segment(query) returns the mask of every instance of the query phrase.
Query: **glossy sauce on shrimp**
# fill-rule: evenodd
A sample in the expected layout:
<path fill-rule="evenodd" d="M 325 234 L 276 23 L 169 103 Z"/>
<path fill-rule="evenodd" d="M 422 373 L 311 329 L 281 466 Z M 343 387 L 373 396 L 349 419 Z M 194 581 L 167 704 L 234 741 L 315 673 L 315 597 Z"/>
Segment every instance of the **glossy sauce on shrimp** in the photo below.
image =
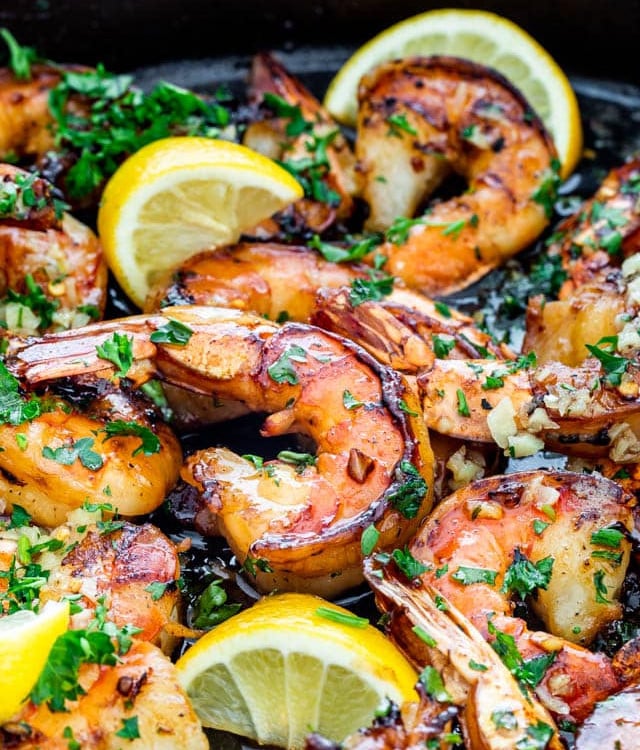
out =
<path fill-rule="evenodd" d="M 478 64 L 447 57 L 413 58 L 385 63 L 364 76 L 360 84 L 356 155 L 366 180 L 362 195 L 372 210 L 366 226 L 370 229 L 387 229 L 397 217 L 413 217 L 422 203 L 452 169 L 468 180 L 468 189 L 462 196 L 434 204 L 401 238 L 392 238 L 378 250 L 388 258 L 386 270 L 426 293 L 445 294 L 465 287 L 534 241 L 550 220 L 544 204 L 553 191 L 555 149 L 543 126 L 520 94 L 502 76 Z"/>

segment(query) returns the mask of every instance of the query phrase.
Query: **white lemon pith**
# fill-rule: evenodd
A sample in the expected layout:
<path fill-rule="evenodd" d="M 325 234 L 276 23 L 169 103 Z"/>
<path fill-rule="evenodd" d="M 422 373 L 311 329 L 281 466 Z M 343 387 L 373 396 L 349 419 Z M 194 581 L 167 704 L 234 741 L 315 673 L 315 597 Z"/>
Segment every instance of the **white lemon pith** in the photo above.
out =
<path fill-rule="evenodd" d="M 192 700 L 195 710 L 205 725 L 243 735 L 262 743 L 291 748 L 302 748 L 311 729 L 340 742 L 350 733 L 371 722 L 374 712 L 387 697 L 399 703 L 417 699 L 414 686 L 418 676 L 400 652 L 378 631 L 370 625 L 362 629 L 334 622 L 316 614 L 320 606 L 350 616 L 346 610 L 309 595 L 284 594 L 267 598 L 212 630 L 193 646 L 177 663 L 181 682 Z"/>
<path fill-rule="evenodd" d="M 105 189 L 98 216 L 98 228 L 109 267 L 124 290 L 137 305 L 142 305 L 151 285 L 173 267 L 199 251 L 218 245 L 236 241 L 241 233 L 303 196 L 302 188 L 290 174 L 274 162 L 248 148 L 232 143 L 202 138 L 181 137 L 164 139 L 148 145 L 126 160 L 111 178 Z"/>
<path fill-rule="evenodd" d="M 553 136 L 562 166 L 562 173 L 565 177 L 573 170 L 582 153 L 582 132 L 577 99 L 566 76 L 545 49 L 521 28 L 509 20 L 485 11 L 454 9 L 446 9 L 427 12 L 407 19 L 386 29 L 357 50 L 342 67 L 331 82 L 324 101 L 325 106 L 337 120 L 346 124 L 355 124 L 357 109 L 357 89 L 360 78 L 371 69 L 388 60 L 415 55 L 450 55 L 465 58 L 493 68 L 503 74 L 522 92 Z"/>
<path fill-rule="evenodd" d="M 17 712 L 30 693 L 45 665 L 56 638 L 67 630 L 69 618 L 69 606 L 67 602 L 48 602 L 39 614 L 29 611 L 22 611 L 0 618 L 0 662 L 2 669 L 0 676 L 0 723 L 7 721 Z"/>

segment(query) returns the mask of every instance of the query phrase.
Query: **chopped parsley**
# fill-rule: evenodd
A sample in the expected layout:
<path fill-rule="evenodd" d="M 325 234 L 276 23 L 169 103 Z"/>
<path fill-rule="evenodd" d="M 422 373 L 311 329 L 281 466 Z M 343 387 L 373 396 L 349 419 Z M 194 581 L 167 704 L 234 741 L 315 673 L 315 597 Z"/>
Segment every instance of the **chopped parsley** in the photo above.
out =
<path fill-rule="evenodd" d="M 122 724 L 122 728 L 115 732 L 115 736 L 125 739 L 132 740 L 140 738 L 139 728 L 137 715 L 130 717 L 121 719 Z"/>
<path fill-rule="evenodd" d="M 154 331 L 150 336 L 151 343 L 165 343 L 180 346 L 185 346 L 189 341 L 194 331 L 186 325 L 177 320 L 169 319 L 167 323 Z"/>
<path fill-rule="evenodd" d="M 601 604 L 610 604 L 611 602 L 607 598 L 608 588 L 604 582 L 605 571 L 601 569 L 594 573 L 593 579 L 595 590 L 595 602 Z"/>
<path fill-rule="evenodd" d="M 94 439 L 87 437 L 79 439 L 70 445 L 64 445 L 54 449 L 49 446 L 44 446 L 41 451 L 43 457 L 56 462 L 62 465 L 71 465 L 78 459 L 82 466 L 92 471 L 96 471 L 103 467 L 103 458 L 99 454 L 92 450 L 94 443 Z"/>
<path fill-rule="evenodd" d="M 617 529 L 609 527 L 605 527 L 596 531 L 591 534 L 591 544 L 603 546 L 615 549 L 619 548 L 624 538 L 624 534 Z"/>
<path fill-rule="evenodd" d="M 490 645 L 517 680 L 523 690 L 535 688 L 542 680 L 547 670 L 555 660 L 557 656 L 557 651 L 525 660 L 518 650 L 515 639 L 512 635 L 499 630 L 489 620 L 488 627 L 488 632 L 496 638 Z"/>
<path fill-rule="evenodd" d="M 405 413 L 410 416 L 415 417 L 419 416 L 418 412 L 411 410 L 403 399 L 400 399 L 398 403 L 398 408 Z"/>
<path fill-rule="evenodd" d="M 457 403 L 457 409 L 459 414 L 464 417 L 470 417 L 470 412 L 466 397 L 462 389 L 456 389 Z"/>
<path fill-rule="evenodd" d="M 195 606 L 192 622 L 194 627 L 202 629 L 210 629 L 215 626 L 228 619 L 235 614 L 241 609 L 241 605 L 236 603 L 227 604 L 227 593 L 221 585 L 222 581 L 217 579 L 208 584 L 200 596 Z"/>
<path fill-rule="evenodd" d="M 411 519 L 416 517 L 429 487 L 416 468 L 409 461 L 403 460 L 395 471 L 395 477 L 397 481 L 401 483 L 398 489 L 394 490 L 388 497 L 388 501 L 407 519 Z"/>
<path fill-rule="evenodd" d="M 19 392 L 19 382 L 0 360 L 0 424 L 19 425 L 36 418 L 45 411 L 44 403 L 35 396 L 31 396 L 27 399 L 22 397 Z"/>
<path fill-rule="evenodd" d="M 297 473 L 302 473 L 307 466 L 315 466 L 317 462 L 317 458 L 314 454 L 306 453 L 302 453 L 286 450 L 282 450 L 277 455 L 278 459 L 284 462 L 296 466 Z"/>
<path fill-rule="evenodd" d="M 301 363 L 306 361 L 306 353 L 304 349 L 298 345 L 292 345 L 284 352 L 280 356 L 276 361 L 267 368 L 267 371 L 272 380 L 278 383 L 287 383 L 291 385 L 296 385 L 299 381 L 296 371 L 292 363 L 297 362 Z"/>
<path fill-rule="evenodd" d="M 387 135 L 398 137 L 402 137 L 403 133 L 407 133 L 411 135 L 417 135 L 417 131 L 410 124 L 407 120 L 406 114 L 403 113 L 399 114 L 394 114 L 390 115 L 386 118 L 389 128 Z"/>
<path fill-rule="evenodd" d="M 126 376 L 133 363 L 133 336 L 114 332 L 111 338 L 106 339 L 102 344 L 96 346 L 96 351 L 99 357 L 112 363 L 117 369 L 115 375 L 121 378 Z"/>
<path fill-rule="evenodd" d="M 38 60 L 38 56 L 34 48 L 20 45 L 12 34 L 5 28 L 0 28 L 0 35 L 7 45 L 9 53 L 9 67 L 17 79 L 22 80 L 30 80 L 31 76 L 31 64 Z"/>
<path fill-rule="evenodd" d="M 32 519 L 29 513 L 21 506 L 17 504 L 13 504 L 10 520 L 9 529 L 13 529 L 25 526 L 29 526 Z"/>
<path fill-rule="evenodd" d="M 231 122 L 228 110 L 215 100 L 208 102 L 191 92 L 166 82 L 158 83 L 149 94 L 132 88 L 132 76 L 109 73 L 101 64 L 93 71 L 62 70 L 61 82 L 49 93 L 49 108 L 54 119 L 53 130 L 57 147 L 63 157 L 70 156 L 73 162 L 66 179 L 66 187 L 73 199 L 89 195 L 108 178 L 125 158 L 149 143 L 173 135 L 193 135 L 214 138 Z M 81 113 L 68 107 L 70 100 L 82 97 L 88 106 Z"/>
<path fill-rule="evenodd" d="M 608 336 L 600 339 L 596 345 L 584 344 L 590 353 L 600 361 L 606 374 L 604 380 L 611 385 L 618 386 L 621 384 L 622 376 L 627 370 L 630 364 L 630 360 L 614 354 L 618 344 L 618 336 Z"/>
<path fill-rule="evenodd" d="M 166 592 L 169 586 L 171 586 L 173 582 L 169 581 L 169 582 L 154 581 L 146 586 L 144 590 L 150 594 L 153 601 L 159 601 Z"/>
<path fill-rule="evenodd" d="M 547 589 L 552 573 L 554 558 L 550 556 L 544 558 L 535 563 L 531 562 L 516 546 L 514 553 L 513 561 L 506 571 L 501 591 L 505 593 L 513 592 L 517 594 L 522 600 L 538 588 Z"/>
<path fill-rule="evenodd" d="M 447 304 L 443 302 L 439 301 L 435 301 L 434 304 L 435 310 L 441 315 L 446 318 L 451 318 L 452 316 L 451 310 Z"/>
<path fill-rule="evenodd" d="M 470 659 L 469 662 L 469 666 L 472 670 L 480 672 L 484 672 L 488 671 L 488 667 L 484 664 L 474 661 L 476 660 Z"/>
<path fill-rule="evenodd" d="M 459 566 L 457 570 L 450 577 L 465 586 L 480 583 L 485 583 L 490 585 L 494 585 L 497 577 L 497 571 L 480 568 L 464 566 Z"/>
<path fill-rule="evenodd" d="M 437 641 L 426 631 L 422 627 L 415 625 L 417 626 L 412 627 L 412 632 L 416 634 L 418 638 L 428 645 L 429 647 L 433 648 L 437 646 Z"/>
<path fill-rule="evenodd" d="M 350 303 L 355 307 L 367 301 L 379 301 L 393 292 L 394 281 L 394 277 L 389 275 L 379 275 L 372 271 L 369 271 L 369 279 L 357 278 L 352 281 L 349 296 Z"/>
<path fill-rule="evenodd" d="M 119 628 L 113 623 L 105 620 L 105 609 L 103 604 L 96 608 L 95 616 L 86 629 L 69 630 L 57 638 L 50 652 L 43 670 L 30 694 L 30 698 L 36 706 L 46 702 L 51 711 L 65 711 L 66 700 L 75 700 L 85 692 L 77 679 L 82 664 L 87 663 L 112 666 L 118 663 L 118 656 L 127 652 L 131 645 L 131 636 L 141 630 L 129 625 Z"/>
<path fill-rule="evenodd" d="M 152 455 L 159 452 L 161 448 L 160 440 L 149 428 L 134 421 L 115 420 L 107 423 L 102 431 L 106 434 L 105 441 L 120 436 L 132 436 L 140 438 L 141 442 L 139 446 L 133 451 L 132 456 L 136 456 L 140 453 L 147 455 Z"/>
<path fill-rule="evenodd" d="M 367 237 L 345 248 L 336 245 L 321 241 L 320 237 L 316 234 L 308 243 L 309 246 L 319 251 L 326 261 L 338 263 L 357 262 L 363 258 L 379 245 L 382 238 L 378 235 Z"/>
<path fill-rule="evenodd" d="M 541 535 L 544 531 L 550 524 L 539 519 L 535 519 L 533 522 L 533 530 L 536 535 Z"/>
<path fill-rule="evenodd" d="M 531 197 L 532 199 L 543 207 L 545 215 L 548 219 L 552 218 L 554 210 L 554 204 L 557 198 L 557 193 L 560 182 L 559 169 L 560 171 L 560 162 L 556 159 L 552 159 L 550 169 L 546 171 L 540 184 Z"/>
<path fill-rule="evenodd" d="M 357 400 L 349 390 L 344 390 L 343 393 L 343 399 L 342 397 L 344 407 L 348 410 L 353 410 L 362 407 L 364 404 L 364 402 Z"/>
<path fill-rule="evenodd" d="M 396 564 L 405 577 L 412 581 L 418 578 L 430 568 L 414 558 L 406 545 L 403 550 L 399 549 L 394 549 L 391 555 Z"/>
<path fill-rule="evenodd" d="M 439 359 L 446 359 L 451 351 L 455 348 L 456 344 L 455 338 L 444 338 L 438 335 L 432 334 L 433 349 L 435 356 Z"/>
<path fill-rule="evenodd" d="M 550 740 L 553 736 L 554 732 L 553 728 L 549 725 L 539 720 L 536 725 L 528 726 L 526 730 L 526 736 L 519 740 L 515 746 L 516 750 L 545 750 Z"/>
<path fill-rule="evenodd" d="M 503 729 L 512 730 L 517 728 L 518 724 L 515 714 L 509 710 L 503 710 L 497 709 L 491 713 L 491 719 L 494 725 L 498 729 Z"/>

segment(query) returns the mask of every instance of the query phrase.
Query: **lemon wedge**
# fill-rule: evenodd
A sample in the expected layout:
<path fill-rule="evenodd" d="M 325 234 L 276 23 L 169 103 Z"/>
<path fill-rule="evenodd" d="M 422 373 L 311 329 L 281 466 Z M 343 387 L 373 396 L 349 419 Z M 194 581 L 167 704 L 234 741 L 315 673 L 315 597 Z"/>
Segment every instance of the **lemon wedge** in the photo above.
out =
<path fill-rule="evenodd" d="M 26 700 L 44 667 L 55 640 L 67 630 L 69 618 L 69 602 L 50 602 L 46 603 L 39 614 L 25 610 L 0 618 L 0 703 L 0 725 L 11 718 Z"/>
<path fill-rule="evenodd" d="M 314 730 L 338 742 L 360 727 L 371 724 L 375 711 L 388 697 L 399 703 L 418 700 L 414 688 L 418 675 L 394 645 L 372 626 L 343 609 L 314 596 L 302 594 L 282 594 L 268 597 L 213 629 L 195 644 L 177 663 L 179 677 L 204 725 L 242 735 L 261 743 L 290 748 L 303 748 L 305 736 Z"/>
<path fill-rule="evenodd" d="M 572 172 L 582 153 L 582 130 L 577 99 L 566 76 L 546 50 L 521 28 L 509 20 L 489 12 L 474 10 L 445 9 L 430 11 L 411 17 L 384 30 L 356 51 L 341 68 L 332 81 L 325 96 L 324 105 L 339 122 L 355 125 L 357 109 L 357 89 L 360 78 L 371 69 L 385 61 L 415 55 L 448 55 L 465 58 L 492 67 L 504 75 L 522 92 L 553 136 L 561 163 L 563 178 Z"/>
<path fill-rule="evenodd" d="M 141 307 L 153 281 L 190 256 L 205 248 L 236 241 L 242 231 L 251 227 L 303 196 L 303 189 L 289 173 L 273 161 L 245 147 L 225 141 L 193 137 L 177 137 L 156 141 L 138 151 L 121 165 L 106 185 L 98 215 L 98 228 L 108 265 L 124 291 L 137 305 Z"/>

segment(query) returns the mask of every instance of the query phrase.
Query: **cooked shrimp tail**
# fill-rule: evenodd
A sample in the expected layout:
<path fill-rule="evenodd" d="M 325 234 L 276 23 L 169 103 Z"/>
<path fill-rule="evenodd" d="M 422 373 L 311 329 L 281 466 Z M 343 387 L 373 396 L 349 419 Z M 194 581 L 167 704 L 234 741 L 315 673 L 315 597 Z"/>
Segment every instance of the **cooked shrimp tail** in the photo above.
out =
<path fill-rule="evenodd" d="M 392 638 L 420 671 L 426 666 L 439 674 L 451 703 L 460 707 L 463 730 L 468 747 L 507 750 L 516 747 L 518 742 L 526 742 L 537 729 L 547 738 L 544 747 L 555 750 L 562 748 L 553 719 L 537 700 L 523 691 L 496 653 L 458 609 L 431 586 L 416 587 L 404 584 L 391 565 L 383 567 L 370 558 L 365 561 L 365 576 L 375 593 L 377 606 L 389 616 L 388 630 Z M 508 727 L 496 727 L 495 711 L 506 711 L 512 718 Z"/>

